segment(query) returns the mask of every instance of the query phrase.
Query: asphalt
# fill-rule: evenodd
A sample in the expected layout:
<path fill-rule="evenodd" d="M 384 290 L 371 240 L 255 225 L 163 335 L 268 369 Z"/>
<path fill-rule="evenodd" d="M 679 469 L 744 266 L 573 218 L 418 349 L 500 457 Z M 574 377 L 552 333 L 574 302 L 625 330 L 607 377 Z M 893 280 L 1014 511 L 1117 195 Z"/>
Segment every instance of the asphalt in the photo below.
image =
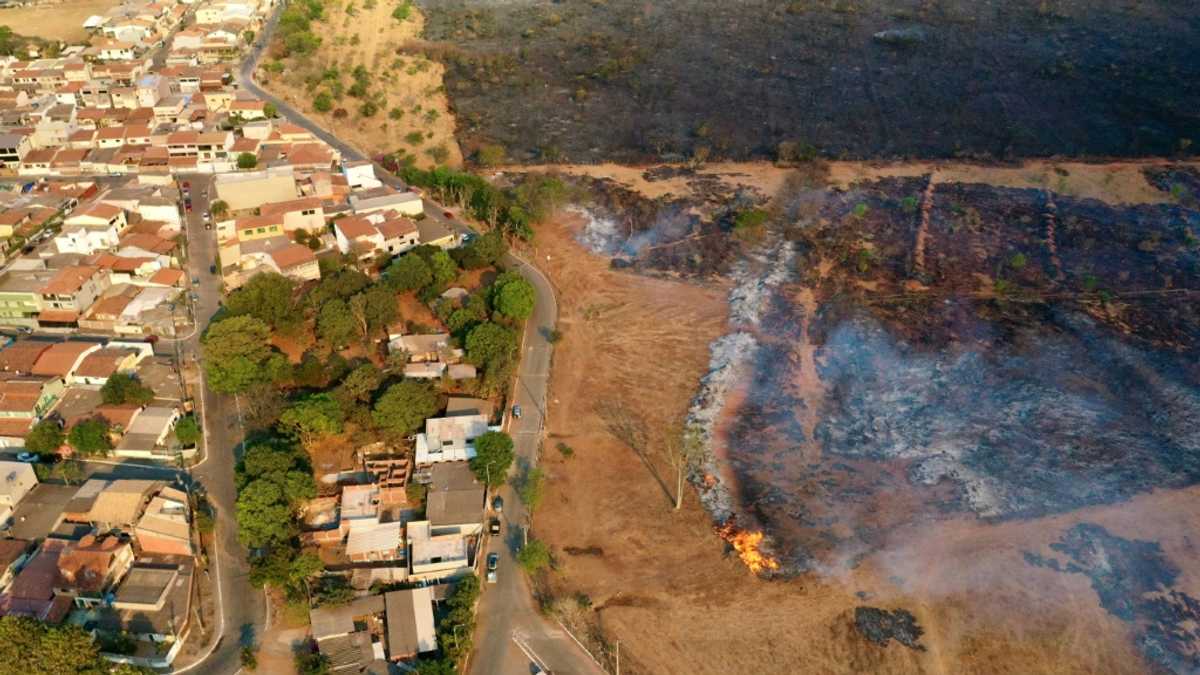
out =
<path fill-rule="evenodd" d="M 468 663 L 469 673 L 481 675 L 497 673 L 526 675 L 535 672 L 534 665 L 557 675 L 603 672 L 560 626 L 545 619 L 535 607 L 528 581 L 516 563 L 515 555 L 524 541 L 528 520 L 524 508 L 512 487 L 507 484 L 498 491 L 504 499 L 504 534 L 488 543 L 501 556 L 496 584 L 486 584 L 478 612 L 478 626 L 475 638 L 476 649 Z M 523 410 L 522 418 L 509 420 L 515 446 L 514 474 L 535 465 L 544 434 L 548 384 L 553 348 L 549 338 L 557 323 L 558 311 L 554 290 L 548 278 L 527 261 L 510 253 L 502 262 L 508 268 L 518 270 L 536 291 L 535 311 L 528 322 L 522 344 L 522 358 L 514 388 L 513 399 Z M 256 64 L 278 21 L 281 5 L 265 24 L 258 40 L 236 74 L 239 86 L 274 105 L 279 114 L 337 149 L 345 160 L 373 160 L 358 149 L 334 135 L 285 102 L 258 86 L 252 78 Z M 446 216 L 447 209 L 432 200 L 424 199 L 426 217 L 462 234 L 473 231 L 466 223 Z M 406 187 L 402 181 L 384 170 L 376 161 L 376 174 L 381 181 L 398 188 Z M 239 616 L 248 617 L 250 613 L 240 611 Z"/>

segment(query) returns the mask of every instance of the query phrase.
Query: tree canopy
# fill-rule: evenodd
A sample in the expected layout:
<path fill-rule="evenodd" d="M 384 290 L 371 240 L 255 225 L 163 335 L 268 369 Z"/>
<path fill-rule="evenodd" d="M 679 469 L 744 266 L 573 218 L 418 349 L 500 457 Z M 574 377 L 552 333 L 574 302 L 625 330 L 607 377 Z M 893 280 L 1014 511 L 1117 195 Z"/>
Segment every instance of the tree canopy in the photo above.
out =
<path fill-rule="evenodd" d="M 437 410 L 437 396 L 430 384 L 416 380 L 403 380 L 388 388 L 375 404 L 372 416 L 376 424 L 383 430 L 397 436 L 402 436 L 410 434 L 417 430 L 427 417 L 431 417 Z"/>
<path fill-rule="evenodd" d="M 71 429 L 67 437 L 68 442 L 75 451 L 83 455 L 100 455 L 105 454 L 114 447 L 109 435 L 110 427 L 109 422 L 103 417 L 97 416 L 76 423 Z"/>
<path fill-rule="evenodd" d="M 397 300 L 392 290 L 383 285 L 373 285 L 366 290 L 352 297 L 349 304 L 350 311 L 356 321 L 360 334 L 364 339 L 386 327 L 397 318 L 398 314 Z"/>
<path fill-rule="evenodd" d="M 474 444 L 476 456 L 470 460 L 469 465 L 474 474 L 482 481 L 489 481 L 492 487 L 503 485 L 506 479 L 506 475 L 514 459 L 514 444 L 512 438 L 503 432 L 490 431 L 483 434 L 476 439 Z"/>
<path fill-rule="evenodd" d="M 210 325 L 202 343 L 206 372 L 210 386 L 219 393 L 236 394 L 244 391 L 254 384 L 270 380 L 270 370 L 266 367 L 273 354 L 269 343 L 270 331 L 268 325 L 260 319 L 250 316 L 235 316 Z"/>
<path fill-rule="evenodd" d="M 150 670 L 129 665 L 112 663 L 100 656 L 99 649 L 92 637 L 80 627 L 72 625 L 50 626 L 30 618 L 15 616 L 0 617 L 0 665 L 0 672 L 25 675 L 62 675 L 68 673 L 76 673 L 94 675 L 136 675 L 152 673 Z"/>
<path fill-rule="evenodd" d="M 194 416 L 190 415 L 181 419 L 176 425 L 174 431 L 176 438 L 182 446 L 186 447 L 195 445 L 200 439 L 202 433 L 199 424 Z"/>
<path fill-rule="evenodd" d="M 57 451 L 65 441 L 65 434 L 57 421 L 50 419 L 44 419 L 33 426 L 25 441 L 25 450 L 41 455 L 48 455 Z"/>
<path fill-rule="evenodd" d="M 408 253 L 397 258 L 389 265 L 384 274 L 385 282 L 396 291 L 417 291 L 429 285 L 433 279 L 433 274 L 429 265 L 424 258 L 413 253 Z"/>
<path fill-rule="evenodd" d="M 113 373 L 101 388 L 101 397 L 104 404 L 117 405 L 129 403 L 139 405 L 145 405 L 154 399 L 155 395 L 154 391 L 143 384 L 132 375 L 125 373 Z"/>
<path fill-rule="evenodd" d="M 301 398 L 288 406 L 280 416 L 279 425 L 282 430 L 297 437 L 306 446 L 318 437 L 342 433 L 345 414 L 337 399 L 326 393 L 318 393 Z"/>
<path fill-rule="evenodd" d="M 505 363 L 512 359 L 518 345 L 516 333 L 511 329 L 492 322 L 485 322 L 472 329 L 468 335 L 466 342 L 467 359 L 474 365 L 485 368 L 489 368 L 496 364 Z"/>
<path fill-rule="evenodd" d="M 316 328 L 319 336 L 335 348 L 347 346 L 354 338 L 357 332 L 355 320 L 347 303 L 339 298 L 334 298 L 327 301 L 321 306 L 317 316 Z"/>
<path fill-rule="evenodd" d="M 532 285 L 523 278 L 517 278 L 508 281 L 495 290 L 495 307 L 501 314 L 511 319 L 520 320 L 527 319 L 533 312 L 535 301 L 535 291 Z"/>
<path fill-rule="evenodd" d="M 465 269 L 478 269 L 496 264 L 508 253 L 508 244 L 502 233 L 497 230 L 492 230 L 472 240 L 465 245 L 455 250 L 452 254 Z"/>
<path fill-rule="evenodd" d="M 245 453 L 237 471 L 238 493 L 236 508 L 239 540 L 248 547 L 255 548 L 289 542 L 299 532 L 293 514 L 300 503 L 317 495 L 315 481 L 302 455 L 290 446 L 276 442 L 253 445 Z"/>
<path fill-rule="evenodd" d="M 228 296 L 224 304 L 232 316 L 248 315 L 257 318 L 273 328 L 295 325 L 299 318 L 292 301 L 295 290 L 295 281 L 275 272 L 260 272 L 251 277 L 246 283 Z"/>

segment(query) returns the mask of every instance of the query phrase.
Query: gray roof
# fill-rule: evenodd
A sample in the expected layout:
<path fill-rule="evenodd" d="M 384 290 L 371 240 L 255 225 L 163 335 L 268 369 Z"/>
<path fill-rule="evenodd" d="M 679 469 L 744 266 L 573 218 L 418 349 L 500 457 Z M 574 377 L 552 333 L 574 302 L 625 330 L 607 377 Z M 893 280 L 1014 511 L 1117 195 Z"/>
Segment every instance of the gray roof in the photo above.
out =
<path fill-rule="evenodd" d="M 451 235 L 452 231 L 439 222 L 431 218 L 424 218 L 416 222 L 418 228 L 420 241 L 425 243 L 441 239 Z"/>
<path fill-rule="evenodd" d="M 393 659 L 401 658 L 436 649 L 437 645 L 432 611 L 431 592 L 429 587 L 388 592 L 385 596 L 386 612 L 388 656 Z"/>
<path fill-rule="evenodd" d="M 334 636 L 347 634 L 354 631 L 354 618 L 384 612 L 384 598 L 378 594 L 355 599 L 351 602 L 340 606 L 316 608 L 310 611 L 310 620 L 312 633 L 315 639 L 320 640 Z"/>
<path fill-rule="evenodd" d="M 370 635 L 365 631 L 359 631 L 324 639 L 318 641 L 318 649 L 329 661 L 330 670 L 336 672 L 347 670 L 358 673 L 368 663 L 374 659 Z"/>

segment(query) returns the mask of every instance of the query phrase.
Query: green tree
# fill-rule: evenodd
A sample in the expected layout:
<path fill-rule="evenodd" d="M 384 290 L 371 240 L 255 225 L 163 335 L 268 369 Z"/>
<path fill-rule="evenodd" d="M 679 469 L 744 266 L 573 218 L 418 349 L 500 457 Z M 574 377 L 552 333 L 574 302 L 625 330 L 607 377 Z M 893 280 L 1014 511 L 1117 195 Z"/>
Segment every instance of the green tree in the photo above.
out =
<path fill-rule="evenodd" d="M 339 402 L 328 393 L 319 393 L 304 397 L 290 405 L 280 416 L 279 425 L 284 432 L 296 436 L 306 448 L 320 437 L 342 433 L 345 415 Z"/>
<path fill-rule="evenodd" d="M 175 426 L 174 433 L 181 446 L 188 447 L 196 445 L 201 437 L 201 429 L 195 417 L 190 415 L 181 419 Z"/>
<path fill-rule="evenodd" d="M 70 431 L 67 438 L 68 442 L 74 450 L 84 456 L 101 455 L 105 454 L 114 447 L 109 434 L 110 430 L 109 422 L 103 417 L 98 416 L 78 422 Z"/>
<path fill-rule="evenodd" d="M 269 381 L 270 375 L 267 365 L 273 353 L 269 344 L 270 332 L 268 325 L 260 319 L 250 316 L 234 316 L 210 325 L 202 341 L 203 356 L 209 385 L 218 393 L 235 394 L 243 392 L 256 383 Z"/>
<path fill-rule="evenodd" d="M 497 487 L 504 484 L 507 473 L 514 459 L 514 446 L 512 438 L 503 432 L 490 431 L 483 434 L 476 439 L 474 444 L 476 456 L 469 461 L 470 468 L 481 481 L 490 481 L 491 487 Z"/>
<path fill-rule="evenodd" d="M 228 212 L 228 206 L 226 202 L 218 199 L 211 202 L 209 207 L 211 214 L 215 217 L 220 217 L 226 215 Z"/>
<path fill-rule="evenodd" d="M 542 469 L 538 467 L 534 467 L 527 472 L 521 483 L 519 490 L 519 495 L 521 499 L 525 504 L 530 513 L 536 511 L 543 499 L 545 490 L 545 475 Z"/>
<path fill-rule="evenodd" d="M 544 542 L 536 539 L 532 539 L 518 553 L 517 558 L 518 562 L 525 571 L 531 575 L 550 566 L 551 562 L 551 555 L 549 549 Z"/>
<path fill-rule="evenodd" d="M 349 344 L 354 338 L 356 331 L 355 320 L 346 302 L 338 298 L 334 298 L 324 303 L 320 308 L 317 319 L 317 334 L 335 348 L 343 347 Z"/>
<path fill-rule="evenodd" d="M 247 152 L 243 152 L 238 155 L 236 162 L 239 169 L 247 170 L 255 168 L 257 165 L 257 158 L 253 153 Z"/>
<path fill-rule="evenodd" d="M 535 301 L 535 292 L 533 286 L 527 280 L 520 278 L 508 282 L 498 289 L 495 298 L 496 309 L 502 314 L 510 319 L 521 320 L 527 319 L 532 313 Z"/>
<path fill-rule="evenodd" d="M 509 247 L 502 233 L 497 230 L 492 230 L 472 240 L 462 247 L 455 250 L 458 262 L 466 269 L 478 269 L 495 264 L 507 254 Z"/>
<path fill-rule="evenodd" d="M 237 316 L 247 315 L 259 319 L 272 328 L 278 329 L 283 326 L 293 326 L 299 322 L 293 300 L 296 285 L 293 280 L 275 272 L 258 272 L 243 285 L 228 296 L 224 304 L 230 315 Z"/>
<path fill-rule="evenodd" d="M 85 476 L 84 468 L 81 462 L 74 460 L 67 460 L 55 464 L 51 472 L 52 476 L 62 480 L 68 485 L 72 485 L 81 483 Z"/>
<path fill-rule="evenodd" d="M 141 406 L 150 403 L 155 397 L 154 391 L 137 380 L 133 375 L 125 373 L 113 373 L 101 388 L 101 396 L 103 403 L 110 405 L 133 404 Z"/>
<path fill-rule="evenodd" d="M 25 441 L 25 450 L 43 456 L 47 456 L 56 452 L 65 442 L 65 434 L 57 421 L 50 419 L 44 419 L 33 426 Z"/>
<path fill-rule="evenodd" d="M 504 146 L 496 144 L 485 144 L 478 149 L 477 156 L 477 160 L 479 164 L 485 167 L 492 167 L 497 166 L 503 163 L 505 159 L 506 153 Z"/>
<path fill-rule="evenodd" d="M 391 263 L 384 274 L 384 279 L 389 286 L 399 292 L 419 290 L 429 285 L 433 279 L 433 273 L 428 263 L 420 256 L 412 253 L 408 253 L 398 258 Z"/>
<path fill-rule="evenodd" d="M 295 653 L 294 662 L 298 675 L 327 675 L 331 672 L 328 658 L 319 653 L 311 652 L 302 650 Z"/>
<path fill-rule="evenodd" d="M 361 337 L 365 339 L 374 333 L 385 327 L 397 317 L 398 313 L 396 298 L 391 290 L 381 285 L 373 285 L 365 291 L 351 298 L 349 304 L 349 308 L 357 323 Z"/>
<path fill-rule="evenodd" d="M 263 110 L 265 116 L 269 118 L 274 118 L 278 117 L 278 112 L 277 108 L 275 104 L 271 102 L 265 102 Z"/>
<path fill-rule="evenodd" d="M 427 417 L 431 417 L 437 410 L 438 398 L 431 385 L 417 380 L 404 380 L 389 387 L 376 403 L 373 410 L 373 418 L 377 426 L 395 436 L 405 436 L 417 430 Z"/>
<path fill-rule="evenodd" d="M 359 366 L 350 372 L 340 385 L 338 390 L 341 398 L 349 402 L 365 402 L 370 400 L 383 381 L 383 373 L 373 365 L 368 363 Z"/>
<path fill-rule="evenodd" d="M 62 675 L 67 673 L 94 674 L 131 675 L 149 672 L 144 669 L 118 666 L 102 658 L 97 645 L 90 635 L 80 627 L 75 625 L 51 626 L 29 618 L 9 615 L 0 619 L 0 663 L 4 664 L 0 672 L 27 675 Z"/>
<path fill-rule="evenodd" d="M 243 32 L 242 37 L 245 44 L 250 45 L 254 40 L 255 36 L 255 32 L 252 30 L 247 30 Z"/>
<path fill-rule="evenodd" d="M 466 342 L 467 360 L 478 367 L 487 368 L 505 364 L 511 360 L 517 349 L 518 343 L 516 333 L 511 329 L 492 322 L 479 324 L 469 332 Z"/>
<path fill-rule="evenodd" d="M 313 101 L 313 108 L 319 112 L 328 112 L 332 110 L 334 101 L 329 92 L 321 91 L 316 96 Z"/>

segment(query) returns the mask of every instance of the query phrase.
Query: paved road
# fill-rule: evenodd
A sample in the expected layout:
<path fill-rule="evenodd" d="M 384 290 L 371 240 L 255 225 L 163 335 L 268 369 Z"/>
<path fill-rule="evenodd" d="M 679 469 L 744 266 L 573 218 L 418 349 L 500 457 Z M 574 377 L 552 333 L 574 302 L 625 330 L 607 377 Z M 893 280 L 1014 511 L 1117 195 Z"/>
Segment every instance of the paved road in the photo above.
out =
<path fill-rule="evenodd" d="M 556 625 L 546 621 L 535 608 L 527 580 L 516 565 L 515 554 L 523 542 L 526 514 L 513 489 L 506 485 L 499 492 L 505 501 L 505 530 L 503 536 L 491 542 L 493 549 L 500 553 L 498 583 L 487 585 L 480 604 L 476 648 L 470 663 L 470 672 L 479 675 L 498 673 L 528 675 L 533 661 L 512 639 L 516 633 L 543 667 L 558 675 L 602 672 L 580 647 Z M 522 359 L 515 387 L 515 401 L 524 409 L 522 418 L 512 421 L 510 431 L 514 437 L 518 471 L 522 471 L 536 462 L 543 431 L 552 346 L 548 338 L 557 321 L 557 305 L 553 288 L 548 279 L 525 260 L 510 254 L 503 262 L 507 267 L 518 270 L 534 287 L 536 294 L 535 311 L 527 325 L 522 347 Z M 239 69 L 238 78 L 240 85 L 261 99 L 273 103 L 280 114 L 339 150 L 345 160 L 371 159 L 352 146 L 330 133 L 285 102 L 259 87 L 253 80 L 255 64 L 278 19 L 278 10 L 265 25 L 259 43 Z M 425 199 L 425 216 L 461 234 L 472 230 L 465 223 L 445 216 L 445 207 L 431 200 Z M 405 188 L 404 183 L 375 164 L 379 179 L 395 187 Z"/>
<path fill-rule="evenodd" d="M 222 626 L 219 645 L 209 657 L 195 667 L 195 673 L 233 673 L 240 667 L 239 650 L 242 641 L 252 639 L 265 622 L 266 610 L 262 592 L 252 587 L 248 580 L 249 569 L 244 550 L 237 541 L 234 508 L 236 493 L 234 481 L 235 452 L 242 440 L 242 430 L 236 401 L 230 397 L 214 394 L 205 383 L 201 393 L 207 458 L 192 472 L 194 479 L 203 485 L 216 511 L 216 546 L 214 568 L 221 601 Z M 188 278 L 200 280 L 190 290 L 197 298 L 193 303 L 198 331 L 179 342 L 180 357 L 189 362 L 200 356 L 199 342 L 203 329 L 219 308 L 221 300 L 220 277 L 210 273 L 210 265 L 215 264 L 217 249 L 214 230 L 206 230 L 202 216 L 213 198 L 212 175 L 180 176 L 180 181 L 189 181 L 194 212 L 187 214 Z"/>

